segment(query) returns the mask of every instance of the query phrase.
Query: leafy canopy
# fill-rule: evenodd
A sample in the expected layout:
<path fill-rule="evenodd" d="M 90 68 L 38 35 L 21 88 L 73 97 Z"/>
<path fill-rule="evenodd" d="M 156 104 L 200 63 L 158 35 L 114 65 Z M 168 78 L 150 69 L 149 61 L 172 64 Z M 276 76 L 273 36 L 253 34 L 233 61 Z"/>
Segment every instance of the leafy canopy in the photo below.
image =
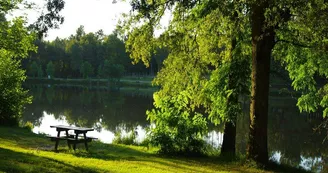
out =
<path fill-rule="evenodd" d="M 155 94 L 155 110 L 166 110 L 172 107 L 172 104 L 156 104 L 157 100 L 179 97 L 183 92 L 188 106 L 193 111 L 200 109 L 209 114 L 209 118 L 215 123 L 219 124 L 220 120 L 229 121 L 240 111 L 238 104 L 228 105 L 228 98 L 234 95 L 247 94 L 250 76 L 249 62 L 251 58 L 251 46 L 253 41 L 262 39 L 265 35 L 253 37 L 251 34 L 253 30 L 251 24 L 259 24 L 264 27 L 258 32 L 263 34 L 270 29 L 274 33 L 275 41 L 272 51 L 272 55 L 276 60 L 280 61 L 289 73 L 294 90 L 303 92 L 297 104 L 301 111 L 315 111 L 322 107 L 324 117 L 328 112 L 328 92 L 327 75 L 328 71 L 327 44 L 327 12 L 328 3 L 322 0 L 278 1 L 259 0 L 243 1 L 218 1 L 214 0 L 196 1 L 156 0 L 152 1 L 132 0 L 132 11 L 126 17 L 121 27 L 127 36 L 126 46 L 131 58 L 136 62 L 142 61 L 149 66 L 150 57 L 155 53 L 158 47 L 167 49 L 169 54 L 155 80 L 153 84 L 161 86 L 161 90 Z M 171 13 L 172 17 L 167 27 L 163 28 L 160 23 L 166 13 Z M 165 31 L 155 38 L 155 32 L 158 28 Z M 265 14 L 260 16 L 251 21 L 254 14 Z M 159 113 L 157 119 L 153 117 L 153 121 L 162 121 Z M 324 82 L 318 83 L 319 79 Z"/>
<path fill-rule="evenodd" d="M 37 35 L 41 36 L 46 32 L 48 28 L 55 26 L 54 20 L 61 20 L 58 16 L 60 11 L 63 7 L 64 4 L 62 0 L 51 0 L 47 1 L 47 9 L 49 13 L 41 16 L 42 20 L 37 21 L 35 27 L 31 27 L 27 28 L 25 18 L 21 16 L 15 18 L 11 20 L 7 20 L 6 15 L 17 9 L 30 9 L 34 7 L 33 3 L 31 3 L 21 0 L 1 0 L 0 3 L 0 77 L 0 125 L 17 125 L 21 116 L 24 104 L 31 102 L 31 98 L 23 88 L 21 85 L 25 78 L 25 71 L 19 68 L 21 67 L 20 60 L 27 57 L 30 52 L 34 52 L 38 49 L 33 43 Z M 36 75 L 34 71 L 32 75 Z M 34 28 L 34 30 L 30 29 Z"/>
<path fill-rule="evenodd" d="M 20 1 L 1 1 L 0 16 L 0 85 L 0 125 L 17 125 L 19 119 L 21 115 L 24 104 L 31 102 L 31 97 L 28 96 L 27 92 L 21 87 L 21 83 L 25 80 L 25 71 L 20 69 L 20 59 L 27 57 L 29 51 L 36 51 L 36 46 L 33 45 L 33 41 L 36 35 L 28 31 L 25 26 L 25 21 L 20 17 L 12 19 L 14 20 L 9 21 L 5 18 L 5 14 L 14 9 L 16 9 Z"/>

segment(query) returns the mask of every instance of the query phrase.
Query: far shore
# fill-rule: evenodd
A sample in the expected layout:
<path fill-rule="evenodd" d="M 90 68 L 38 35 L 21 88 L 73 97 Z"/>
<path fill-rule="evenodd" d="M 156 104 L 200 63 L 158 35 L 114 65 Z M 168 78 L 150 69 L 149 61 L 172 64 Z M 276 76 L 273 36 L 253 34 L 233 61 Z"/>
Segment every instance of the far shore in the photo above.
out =
<path fill-rule="evenodd" d="M 102 87 L 123 86 L 144 87 L 155 87 L 157 86 L 153 86 L 151 81 L 153 80 L 154 76 L 145 76 L 141 77 L 133 76 L 124 76 L 126 77 L 110 79 L 102 78 L 89 78 L 85 79 L 79 78 L 47 78 L 31 77 L 27 77 L 26 83 L 33 84 L 41 84 L 39 83 L 46 84 L 60 84 L 81 85 L 94 85 Z"/>

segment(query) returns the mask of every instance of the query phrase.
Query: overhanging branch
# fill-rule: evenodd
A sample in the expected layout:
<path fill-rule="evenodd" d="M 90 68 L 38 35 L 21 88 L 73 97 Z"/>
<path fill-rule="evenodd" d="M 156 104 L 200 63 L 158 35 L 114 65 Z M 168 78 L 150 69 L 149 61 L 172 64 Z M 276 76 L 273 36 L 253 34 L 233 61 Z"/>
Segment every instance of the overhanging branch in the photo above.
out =
<path fill-rule="evenodd" d="M 277 39 L 276 44 L 279 42 L 283 42 L 289 44 L 291 44 L 295 46 L 306 48 L 313 48 L 313 46 L 311 46 L 300 43 L 287 40 L 278 40 Z"/>

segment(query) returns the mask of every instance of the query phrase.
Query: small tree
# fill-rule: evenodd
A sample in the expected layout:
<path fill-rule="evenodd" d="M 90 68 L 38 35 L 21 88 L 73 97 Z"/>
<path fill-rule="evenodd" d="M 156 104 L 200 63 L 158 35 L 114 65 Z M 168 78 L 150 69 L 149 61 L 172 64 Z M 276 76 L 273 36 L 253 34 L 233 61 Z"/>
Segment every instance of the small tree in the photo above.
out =
<path fill-rule="evenodd" d="M 93 76 L 94 70 L 94 69 L 90 63 L 86 61 L 83 63 L 82 64 L 80 68 L 80 73 L 82 74 L 83 78 L 89 78 L 92 74 Z"/>
<path fill-rule="evenodd" d="M 104 64 L 104 68 L 102 70 L 103 73 L 102 73 L 104 77 L 111 78 L 116 78 L 118 79 L 122 77 L 125 71 L 124 66 L 120 64 L 112 64 L 107 60 L 105 60 Z"/>
<path fill-rule="evenodd" d="M 25 79 L 24 70 L 20 69 L 20 61 L 13 59 L 13 55 L 6 50 L 0 49 L 0 92 L 0 125 L 17 125 L 22 113 L 23 107 L 25 103 L 31 103 L 31 97 L 29 97 L 27 91 L 20 86 Z"/>
<path fill-rule="evenodd" d="M 122 77 L 125 71 L 124 66 L 120 64 L 113 64 L 110 69 L 112 69 L 109 71 L 111 71 L 110 75 L 112 78 L 116 78 L 118 79 Z"/>
<path fill-rule="evenodd" d="M 207 122 L 206 118 L 202 114 L 198 112 L 194 112 L 190 109 L 187 108 L 191 101 L 188 98 L 190 93 L 184 91 L 173 97 L 165 97 L 163 98 L 156 93 L 154 95 L 155 110 L 147 111 L 148 118 L 152 124 L 156 125 L 151 127 L 149 136 L 153 144 L 160 147 L 160 152 L 167 154 L 174 154 L 181 153 L 191 155 L 197 155 L 205 153 L 205 143 L 202 137 L 208 133 Z"/>
<path fill-rule="evenodd" d="M 99 65 L 97 71 L 97 77 L 100 78 L 101 77 L 103 73 L 103 69 L 101 65 Z"/>
<path fill-rule="evenodd" d="M 41 78 L 42 77 L 44 76 L 43 70 L 41 65 L 40 65 L 37 70 L 37 76 Z"/>
<path fill-rule="evenodd" d="M 105 59 L 104 64 L 102 71 L 102 76 L 106 78 L 109 78 L 110 76 L 111 71 L 110 73 L 110 71 L 111 65 L 109 61 L 110 60 L 106 60 Z"/>
<path fill-rule="evenodd" d="M 26 90 L 23 89 L 22 84 L 26 78 L 24 70 L 20 69 L 21 65 L 21 59 L 28 57 L 29 53 L 37 51 L 37 47 L 33 44 L 37 35 L 36 31 L 40 37 L 48 31 L 48 29 L 58 27 L 58 23 L 62 23 L 63 19 L 59 14 L 59 12 L 64 6 L 64 1 L 48 1 L 47 5 L 47 9 L 49 13 L 45 13 L 41 15 L 37 22 L 36 22 L 29 28 L 26 27 L 25 17 L 18 16 L 9 20 L 5 17 L 14 10 L 23 10 L 35 6 L 30 2 L 16 1 L 1 1 L 0 16 L 0 84 L 0 126 L 5 125 L 18 125 L 21 117 L 24 106 L 24 104 L 31 103 L 31 99 Z M 32 75 L 36 75 L 35 71 Z M 34 31 L 31 31 L 33 27 Z M 37 68 L 34 68 L 37 72 Z"/>
<path fill-rule="evenodd" d="M 47 75 L 51 77 L 52 79 L 54 76 L 55 68 L 51 60 L 47 65 L 46 71 Z"/>
<path fill-rule="evenodd" d="M 28 75 L 34 77 L 36 77 L 38 72 L 38 65 L 34 60 L 30 65 L 28 71 Z"/>

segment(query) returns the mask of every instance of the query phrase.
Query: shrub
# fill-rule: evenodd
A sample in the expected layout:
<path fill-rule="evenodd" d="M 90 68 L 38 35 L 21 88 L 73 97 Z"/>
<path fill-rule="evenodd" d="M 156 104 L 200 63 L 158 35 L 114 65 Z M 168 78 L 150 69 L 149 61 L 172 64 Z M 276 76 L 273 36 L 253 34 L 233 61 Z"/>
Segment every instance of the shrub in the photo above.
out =
<path fill-rule="evenodd" d="M 50 75 L 50 78 L 53 78 L 54 77 L 55 69 L 54 65 L 53 64 L 51 60 L 50 63 L 49 61 L 46 67 L 46 72 L 49 77 Z"/>
<path fill-rule="evenodd" d="M 136 140 L 137 135 L 136 135 L 134 131 L 131 131 L 125 136 L 122 135 L 121 131 L 119 131 L 115 133 L 115 136 L 112 143 L 114 144 L 118 144 L 133 145 L 137 145 Z"/>
<path fill-rule="evenodd" d="M 122 77 L 125 71 L 124 66 L 120 64 L 111 64 L 110 61 L 106 60 L 104 62 L 104 66 L 100 71 L 102 72 L 102 76 L 105 77 L 109 78 L 118 79 Z"/>
<path fill-rule="evenodd" d="M 94 68 L 93 67 L 89 62 L 85 61 L 85 62 L 81 64 L 80 71 L 81 75 L 82 73 L 83 78 L 88 78 L 93 75 L 94 71 Z"/>
<path fill-rule="evenodd" d="M 32 131 L 34 127 L 33 123 L 32 123 L 29 121 L 28 121 L 22 126 L 25 130 L 26 129 L 30 131 Z"/>
<path fill-rule="evenodd" d="M 14 59 L 9 52 L 2 49 L 0 49 L 0 95 L 0 125 L 9 125 L 7 126 L 17 125 L 22 114 L 23 106 L 27 103 L 31 103 L 31 97 L 27 93 L 22 87 L 21 85 L 25 78 L 25 71 L 20 68 L 20 61 Z"/>
<path fill-rule="evenodd" d="M 153 125 L 150 129 L 149 137 L 152 144 L 160 147 L 160 152 L 166 154 L 172 154 L 195 155 L 204 154 L 206 151 L 206 144 L 203 138 L 203 136 L 207 134 L 207 123 L 206 118 L 204 118 L 202 114 L 192 111 L 192 109 L 188 108 L 188 101 L 186 93 L 182 93 L 179 95 L 171 98 L 167 97 L 158 97 L 155 93 L 154 97 L 155 103 L 156 108 L 151 111 L 147 111 L 148 117 Z"/>

